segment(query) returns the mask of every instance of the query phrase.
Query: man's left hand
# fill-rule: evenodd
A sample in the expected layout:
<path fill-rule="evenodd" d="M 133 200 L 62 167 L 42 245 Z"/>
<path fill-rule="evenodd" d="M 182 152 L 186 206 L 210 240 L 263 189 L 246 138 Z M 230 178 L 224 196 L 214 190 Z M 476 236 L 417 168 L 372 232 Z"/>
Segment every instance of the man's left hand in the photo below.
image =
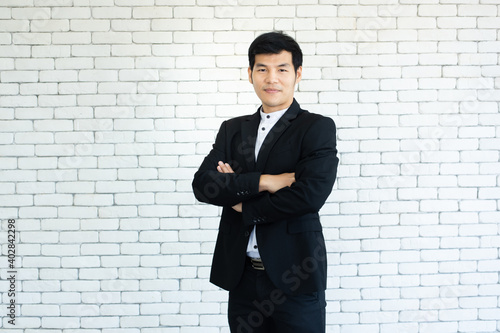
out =
<path fill-rule="evenodd" d="M 221 161 L 219 161 L 217 168 L 218 172 L 223 173 L 234 173 L 234 172 L 229 164 Z M 236 205 L 232 206 L 232 208 L 236 211 L 241 213 L 242 211 L 242 204 L 241 202 Z"/>
<path fill-rule="evenodd" d="M 242 204 L 241 202 L 236 205 L 232 206 L 232 208 L 236 211 L 241 213 L 242 211 Z"/>

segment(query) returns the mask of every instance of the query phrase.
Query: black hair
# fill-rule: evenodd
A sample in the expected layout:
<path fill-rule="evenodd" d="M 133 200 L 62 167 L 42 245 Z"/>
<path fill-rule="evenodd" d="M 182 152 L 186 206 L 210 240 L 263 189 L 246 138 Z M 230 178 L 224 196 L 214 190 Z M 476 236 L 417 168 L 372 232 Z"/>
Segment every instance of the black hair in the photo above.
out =
<path fill-rule="evenodd" d="M 249 47 L 248 53 L 250 70 L 251 69 L 252 71 L 255 63 L 255 56 L 259 54 L 279 54 L 284 50 L 290 52 L 292 55 L 292 61 L 295 72 L 302 64 L 303 55 L 299 45 L 293 38 L 280 31 L 276 31 L 274 32 L 264 33 L 256 38 Z"/>

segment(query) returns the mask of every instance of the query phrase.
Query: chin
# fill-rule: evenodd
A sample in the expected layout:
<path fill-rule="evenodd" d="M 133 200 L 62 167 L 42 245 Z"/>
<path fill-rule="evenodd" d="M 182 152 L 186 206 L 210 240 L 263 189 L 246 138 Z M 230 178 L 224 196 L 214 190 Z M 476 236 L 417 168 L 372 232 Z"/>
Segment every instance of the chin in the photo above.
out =
<path fill-rule="evenodd" d="M 283 104 L 283 100 L 277 96 L 270 96 L 272 97 L 267 96 L 267 98 L 261 99 L 266 102 L 266 104 L 275 106 L 279 106 L 279 105 Z"/>

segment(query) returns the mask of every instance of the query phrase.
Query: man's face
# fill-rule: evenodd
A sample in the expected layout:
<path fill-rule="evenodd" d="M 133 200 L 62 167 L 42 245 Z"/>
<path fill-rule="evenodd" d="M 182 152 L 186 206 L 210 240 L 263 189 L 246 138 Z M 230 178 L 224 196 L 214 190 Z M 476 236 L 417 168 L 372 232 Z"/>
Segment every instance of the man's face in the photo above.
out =
<path fill-rule="evenodd" d="M 248 69 L 249 81 L 253 84 L 255 92 L 262 102 L 264 112 L 268 113 L 285 109 L 289 107 L 293 101 L 294 90 L 295 86 L 301 79 L 302 66 L 295 72 L 292 61 L 292 54 L 286 50 L 278 54 L 259 54 L 255 56 L 255 62 L 253 70 L 250 68 Z"/>

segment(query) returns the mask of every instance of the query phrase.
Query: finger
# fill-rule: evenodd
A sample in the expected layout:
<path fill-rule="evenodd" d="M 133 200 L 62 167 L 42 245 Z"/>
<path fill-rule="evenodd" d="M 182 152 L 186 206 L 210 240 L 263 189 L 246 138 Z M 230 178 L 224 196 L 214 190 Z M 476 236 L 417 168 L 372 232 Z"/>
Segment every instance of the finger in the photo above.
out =
<path fill-rule="evenodd" d="M 228 163 L 222 163 L 221 161 L 221 165 L 220 163 L 221 168 L 224 172 L 225 173 L 231 173 L 233 172 L 231 168 Z"/>
<path fill-rule="evenodd" d="M 224 164 L 228 173 L 234 173 L 234 172 L 231 167 L 228 163 L 226 163 Z"/>
<path fill-rule="evenodd" d="M 219 172 L 224 173 L 233 173 L 232 169 L 230 168 L 229 164 L 225 163 L 224 164 L 221 160 L 218 164 L 217 169 Z"/>
<path fill-rule="evenodd" d="M 224 171 L 222 167 L 223 166 L 223 162 L 221 161 L 219 161 L 217 167 L 216 167 L 218 172 L 223 173 L 224 173 Z"/>
<path fill-rule="evenodd" d="M 223 173 L 229 173 L 228 169 L 225 163 L 220 162 L 220 164 L 219 165 Z"/>

